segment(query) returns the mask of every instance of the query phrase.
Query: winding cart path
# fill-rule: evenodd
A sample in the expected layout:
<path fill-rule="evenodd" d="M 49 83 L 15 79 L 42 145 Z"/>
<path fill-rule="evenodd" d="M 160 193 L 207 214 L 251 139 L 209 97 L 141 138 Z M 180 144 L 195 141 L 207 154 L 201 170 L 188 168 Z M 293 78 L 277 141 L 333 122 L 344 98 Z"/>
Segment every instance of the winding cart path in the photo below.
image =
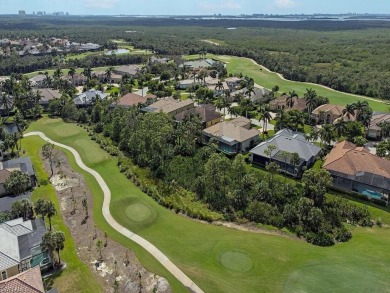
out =
<path fill-rule="evenodd" d="M 35 131 L 24 134 L 24 137 L 33 136 L 39 136 L 44 140 L 57 146 L 65 149 L 71 152 L 75 158 L 77 165 L 82 169 L 91 174 L 95 178 L 103 192 L 104 198 L 102 209 L 103 216 L 110 225 L 117 231 L 126 237 L 138 244 L 150 253 L 154 257 L 174 276 L 186 287 L 190 289 L 192 292 L 199 293 L 203 293 L 203 291 L 186 275 L 174 264 L 169 260 L 167 256 L 151 243 L 145 239 L 119 224 L 112 216 L 109 209 L 111 198 L 111 191 L 100 174 L 94 170 L 85 165 L 77 151 L 71 147 L 57 142 L 50 139 L 43 132 Z"/>

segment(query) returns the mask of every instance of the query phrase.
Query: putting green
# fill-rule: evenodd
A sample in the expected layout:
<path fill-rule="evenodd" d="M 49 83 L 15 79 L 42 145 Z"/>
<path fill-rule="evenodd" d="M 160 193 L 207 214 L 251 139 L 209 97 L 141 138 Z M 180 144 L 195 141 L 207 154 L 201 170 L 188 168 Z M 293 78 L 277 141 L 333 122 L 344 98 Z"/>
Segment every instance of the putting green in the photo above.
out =
<path fill-rule="evenodd" d="M 152 214 L 152 213 L 149 207 L 143 204 L 139 203 L 135 203 L 135 204 L 130 205 L 125 209 L 125 213 L 128 218 L 132 220 L 137 222 L 141 222 L 147 220 Z"/>
<path fill-rule="evenodd" d="M 376 268 L 361 266 L 355 263 L 336 263 L 334 264 L 320 264 L 306 265 L 296 270 L 290 274 L 285 284 L 284 292 L 367 292 L 389 292 L 390 286 L 387 279 L 382 276 L 379 271 L 375 274 Z"/>
<path fill-rule="evenodd" d="M 127 196 L 114 201 L 112 206 L 110 210 L 115 210 L 118 216 L 123 222 L 130 223 L 134 231 L 135 228 L 144 229 L 155 223 L 158 216 L 156 212 L 149 204 L 142 200 L 133 197 Z"/>
<path fill-rule="evenodd" d="M 236 251 L 227 251 L 229 252 L 225 252 L 221 255 L 220 260 L 221 264 L 226 268 L 233 271 L 240 272 L 247 272 L 252 268 L 253 264 L 253 263 L 250 257 L 248 257 L 245 253 Z"/>

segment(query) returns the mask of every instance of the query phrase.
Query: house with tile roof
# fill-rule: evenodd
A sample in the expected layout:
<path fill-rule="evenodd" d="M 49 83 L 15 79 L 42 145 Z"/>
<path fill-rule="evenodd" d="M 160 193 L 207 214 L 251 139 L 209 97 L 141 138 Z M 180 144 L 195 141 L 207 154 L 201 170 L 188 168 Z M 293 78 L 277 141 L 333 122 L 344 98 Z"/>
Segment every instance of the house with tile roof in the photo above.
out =
<path fill-rule="evenodd" d="M 337 143 L 326 157 L 323 166 L 323 168 L 330 172 L 333 178 L 333 187 L 347 191 L 354 191 L 368 196 L 375 197 L 380 199 L 382 196 L 390 194 L 390 160 L 372 154 L 364 147 L 358 147 L 354 144 L 344 140 L 343 142 Z"/>
<path fill-rule="evenodd" d="M 124 107 L 128 107 L 141 105 L 150 104 L 156 101 L 156 96 L 152 95 L 151 94 L 144 97 L 134 93 L 127 93 L 127 94 L 121 97 L 116 104 L 116 106 Z"/>
<path fill-rule="evenodd" d="M 379 140 L 382 139 L 383 134 L 382 133 L 381 123 L 386 122 L 390 123 L 390 113 L 383 113 L 375 112 L 377 113 L 373 113 L 371 121 L 366 134 L 369 139 Z"/>
<path fill-rule="evenodd" d="M 37 92 L 40 94 L 41 98 L 39 101 L 39 105 L 41 105 L 45 111 L 46 109 L 47 111 L 49 104 L 49 102 L 54 99 L 57 99 L 61 97 L 61 93 L 57 90 L 52 89 L 48 88 L 42 88 L 36 91 Z"/>
<path fill-rule="evenodd" d="M 41 272 L 39 268 L 35 267 L 25 271 L 12 276 L 8 277 L 2 273 L 0 281 L 0 293 L 45 293 Z"/>
<path fill-rule="evenodd" d="M 127 75 L 131 77 L 137 76 L 140 70 L 141 70 L 141 66 L 139 65 L 123 65 L 113 70 L 114 74 L 117 74 L 122 76 Z"/>
<path fill-rule="evenodd" d="M 211 140 L 215 140 L 217 142 L 219 150 L 227 154 L 232 155 L 242 152 L 246 152 L 260 141 L 260 132 L 256 129 L 248 129 L 240 125 L 239 120 L 237 123 L 233 120 L 228 122 L 224 121 L 207 128 L 203 130 L 203 141 L 208 144 Z"/>
<path fill-rule="evenodd" d="M 171 97 L 166 97 L 168 98 L 162 98 L 160 99 L 156 102 L 148 106 L 141 109 L 141 111 L 146 112 L 158 113 L 161 112 L 169 114 L 176 115 L 187 110 L 195 107 L 194 104 L 193 100 L 189 99 L 183 100 L 175 100 L 175 99 Z"/>
<path fill-rule="evenodd" d="M 186 117 L 187 116 L 191 114 L 197 115 L 201 118 L 203 126 L 203 128 L 207 128 L 211 126 L 220 122 L 221 122 L 222 115 L 219 113 L 215 111 L 215 107 L 212 105 L 206 104 L 208 105 L 201 105 L 197 107 L 189 109 L 175 115 L 175 118 L 177 122 L 182 122 Z"/>
<path fill-rule="evenodd" d="M 71 85 L 76 86 L 81 86 L 85 85 L 87 81 L 87 77 L 82 74 L 76 73 L 73 76 L 73 77 L 70 75 L 65 75 L 60 78 L 63 80 L 68 81 Z"/>
<path fill-rule="evenodd" d="M 91 106 L 94 102 L 96 100 L 103 100 L 107 98 L 107 94 L 104 93 L 98 90 L 92 89 L 90 89 L 85 92 L 79 95 L 73 100 L 75 105 L 78 107 L 86 107 Z"/>
<path fill-rule="evenodd" d="M 288 106 L 287 103 L 287 95 L 283 95 L 281 96 L 276 98 L 269 102 L 270 108 L 271 110 L 275 112 L 279 110 L 280 109 L 282 109 L 286 111 L 296 110 L 300 111 L 304 111 L 306 107 L 306 100 L 302 98 L 294 97 L 293 98 L 293 102 L 292 107 Z"/>
<path fill-rule="evenodd" d="M 29 83 L 30 82 L 32 87 L 39 88 L 41 88 L 46 87 L 47 83 L 46 80 L 47 82 L 46 76 L 43 74 L 39 74 L 29 79 Z"/>
<path fill-rule="evenodd" d="M 19 218 L 0 224 L 0 273 L 8 278 L 21 272 L 37 266 L 44 270 L 50 267 L 52 262 L 48 253 L 42 251 L 40 245 L 41 244 L 43 235 L 47 232 L 44 220 L 40 218 L 33 220 L 23 221 L 23 218 Z"/>
<path fill-rule="evenodd" d="M 19 157 L 21 158 L 17 158 L 1 162 L 0 163 L 0 171 L 5 170 L 10 172 L 18 170 L 29 175 L 31 183 L 31 187 L 35 186 L 36 182 L 36 178 L 34 169 L 30 158 L 28 157 Z"/>
<path fill-rule="evenodd" d="M 311 115 L 311 119 L 317 124 L 333 124 L 338 118 L 343 117 L 343 111 L 345 108 L 344 106 L 329 104 L 325 104 L 318 107 L 312 111 Z M 354 116 L 350 116 L 350 119 L 354 120 Z"/>
<path fill-rule="evenodd" d="M 251 150 L 250 151 L 252 161 L 254 164 L 258 164 L 264 166 L 268 165 L 271 161 L 278 163 L 283 171 L 293 176 L 299 176 L 303 171 L 303 167 L 307 168 L 314 164 L 315 160 L 320 154 L 321 148 L 312 143 L 307 141 L 303 133 L 297 132 L 287 129 L 282 129 L 275 134 L 272 138 L 262 142 Z M 284 158 L 284 152 L 293 153 L 298 153 L 300 160 L 297 165 L 290 164 L 290 158 Z M 268 155 L 267 150 L 270 145 L 272 145 L 276 148 Z"/>

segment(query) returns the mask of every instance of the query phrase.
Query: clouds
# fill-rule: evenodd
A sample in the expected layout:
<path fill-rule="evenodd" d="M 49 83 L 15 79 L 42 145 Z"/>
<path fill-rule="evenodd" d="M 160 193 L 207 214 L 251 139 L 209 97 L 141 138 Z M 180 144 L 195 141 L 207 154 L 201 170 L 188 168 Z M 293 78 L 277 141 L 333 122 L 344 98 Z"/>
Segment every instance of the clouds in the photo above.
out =
<path fill-rule="evenodd" d="M 207 12 L 222 12 L 228 10 L 238 10 L 242 8 L 240 4 L 232 0 L 228 0 L 226 1 L 222 1 L 215 3 L 215 1 L 212 2 L 208 1 L 204 1 L 199 3 L 199 7 L 202 11 Z"/>
<path fill-rule="evenodd" d="M 86 7 L 91 8 L 106 9 L 110 9 L 114 7 L 118 2 L 118 0 L 84 0 L 85 3 L 84 3 Z"/>
<path fill-rule="evenodd" d="M 288 9 L 296 7 L 297 3 L 293 0 L 275 0 L 274 3 L 275 6 L 282 9 Z"/>

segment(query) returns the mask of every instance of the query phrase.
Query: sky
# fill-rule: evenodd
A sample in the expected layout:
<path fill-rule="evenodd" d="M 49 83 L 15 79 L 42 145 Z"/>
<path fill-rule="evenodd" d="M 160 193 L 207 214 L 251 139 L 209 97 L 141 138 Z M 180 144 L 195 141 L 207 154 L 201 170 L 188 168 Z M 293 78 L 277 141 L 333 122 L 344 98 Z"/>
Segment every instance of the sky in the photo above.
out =
<path fill-rule="evenodd" d="M 298 14 L 303 13 L 307 14 L 320 13 L 377 13 L 390 14 L 390 0 L 287 0 L 200 0 L 196 1 L 184 0 L 74 0 L 0 0 L 0 14 L 16 14 L 20 10 L 25 10 L 28 14 L 39 11 L 44 11 L 48 12 L 61 11 L 68 12 L 73 15 L 117 15 L 121 14 L 132 15 L 208 15 L 220 13 L 226 15 L 255 14 Z"/>

